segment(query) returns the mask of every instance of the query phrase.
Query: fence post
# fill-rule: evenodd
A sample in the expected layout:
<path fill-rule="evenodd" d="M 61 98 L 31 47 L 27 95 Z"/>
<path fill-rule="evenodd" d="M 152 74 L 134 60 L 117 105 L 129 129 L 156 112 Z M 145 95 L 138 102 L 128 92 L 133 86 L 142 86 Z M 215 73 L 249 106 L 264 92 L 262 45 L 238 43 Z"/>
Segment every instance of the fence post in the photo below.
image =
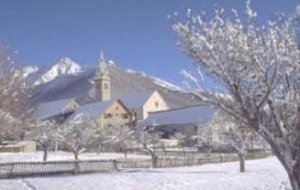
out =
<path fill-rule="evenodd" d="M 14 163 L 11 163 L 11 169 L 9 175 L 9 177 L 13 177 L 14 169 Z"/>
<path fill-rule="evenodd" d="M 113 165 L 113 169 L 114 171 L 118 171 L 118 164 L 116 160 L 112 160 Z"/>

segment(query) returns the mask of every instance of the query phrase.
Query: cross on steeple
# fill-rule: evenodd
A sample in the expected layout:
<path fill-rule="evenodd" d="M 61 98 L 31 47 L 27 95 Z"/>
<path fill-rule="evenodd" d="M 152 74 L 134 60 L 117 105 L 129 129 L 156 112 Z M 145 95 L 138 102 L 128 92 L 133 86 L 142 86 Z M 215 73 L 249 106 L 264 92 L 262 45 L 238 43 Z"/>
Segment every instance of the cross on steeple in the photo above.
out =
<path fill-rule="evenodd" d="M 108 75 L 107 62 L 104 55 L 103 51 L 101 51 L 100 56 L 98 68 L 98 71 L 100 75 L 100 76 L 104 77 L 102 76 Z"/>

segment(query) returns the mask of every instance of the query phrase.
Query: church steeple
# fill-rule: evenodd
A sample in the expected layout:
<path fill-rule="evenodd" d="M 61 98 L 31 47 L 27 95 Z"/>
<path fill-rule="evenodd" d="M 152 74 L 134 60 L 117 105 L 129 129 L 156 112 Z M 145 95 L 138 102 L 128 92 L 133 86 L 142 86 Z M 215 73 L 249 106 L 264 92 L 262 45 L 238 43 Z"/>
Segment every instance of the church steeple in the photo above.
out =
<path fill-rule="evenodd" d="M 96 89 L 99 93 L 99 100 L 102 101 L 110 100 L 111 98 L 111 83 L 109 73 L 107 66 L 107 62 L 104 56 L 103 52 L 101 52 L 96 75 L 94 81 L 95 81 Z"/>

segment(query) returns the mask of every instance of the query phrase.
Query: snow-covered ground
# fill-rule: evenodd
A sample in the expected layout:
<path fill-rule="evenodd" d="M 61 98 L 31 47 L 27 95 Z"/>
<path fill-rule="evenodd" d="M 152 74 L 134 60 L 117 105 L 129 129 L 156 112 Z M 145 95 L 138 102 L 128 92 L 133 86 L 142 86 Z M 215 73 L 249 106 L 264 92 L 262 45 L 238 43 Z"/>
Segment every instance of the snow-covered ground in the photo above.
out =
<path fill-rule="evenodd" d="M 34 153 L 0 153 L 0 163 L 7 162 L 32 161 L 42 161 L 43 157 L 43 153 L 41 152 L 36 152 Z M 83 160 L 88 159 L 124 159 L 126 155 L 119 153 L 99 153 L 101 154 L 93 153 L 81 153 L 83 154 L 79 154 L 79 159 Z M 72 153 L 60 151 L 56 151 L 58 152 L 49 152 L 48 157 L 48 161 L 63 160 L 73 160 L 74 158 Z M 150 158 L 150 157 L 142 155 L 127 154 L 127 158 L 134 159 L 143 159 Z"/>
<path fill-rule="evenodd" d="M 29 189 L 46 190 L 64 190 L 68 189 L 77 190 L 138 190 L 186 190 L 224 190 L 258 190 L 262 189 L 275 190 L 282 190 L 285 188 L 279 188 L 282 181 L 288 182 L 287 176 L 283 168 L 275 157 L 266 158 L 266 159 L 247 161 L 247 172 L 242 174 L 238 172 L 238 162 L 215 164 L 211 164 L 200 166 L 162 169 L 146 169 L 131 171 L 116 173 L 108 173 L 90 174 L 74 176 L 43 177 L 6 180 L 0 180 L 0 190 L 25 190 Z"/>

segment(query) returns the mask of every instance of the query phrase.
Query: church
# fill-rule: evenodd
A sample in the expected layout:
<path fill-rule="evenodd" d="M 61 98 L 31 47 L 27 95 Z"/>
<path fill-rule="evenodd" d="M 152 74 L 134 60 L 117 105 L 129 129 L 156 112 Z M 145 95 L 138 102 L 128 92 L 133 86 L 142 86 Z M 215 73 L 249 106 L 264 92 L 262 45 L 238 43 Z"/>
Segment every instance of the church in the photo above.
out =
<path fill-rule="evenodd" d="M 107 67 L 108 61 L 104 57 L 102 53 L 101 55 L 97 70 L 93 78 L 93 94 L 91 98 L 93 100 L 90 103 L 81 105 L 76 99 L 76 97 L 40 103 L 37 107 L 34 115 L 37 120 L 54 120 L 61 123 L 74 119 L 80 115 L 84 114 L 87 115 L 96 122 L 98 126 L 102 127 L 107 126 L 117 126 L 128 125 L 145 120 L 148 116 L 150 112 L 169 110 L 169 107 L 158 91 L 144 91 L 137 93 L 126 95 L 122 97 L 112 98 L 111 93 L 111 76 Z"/>

